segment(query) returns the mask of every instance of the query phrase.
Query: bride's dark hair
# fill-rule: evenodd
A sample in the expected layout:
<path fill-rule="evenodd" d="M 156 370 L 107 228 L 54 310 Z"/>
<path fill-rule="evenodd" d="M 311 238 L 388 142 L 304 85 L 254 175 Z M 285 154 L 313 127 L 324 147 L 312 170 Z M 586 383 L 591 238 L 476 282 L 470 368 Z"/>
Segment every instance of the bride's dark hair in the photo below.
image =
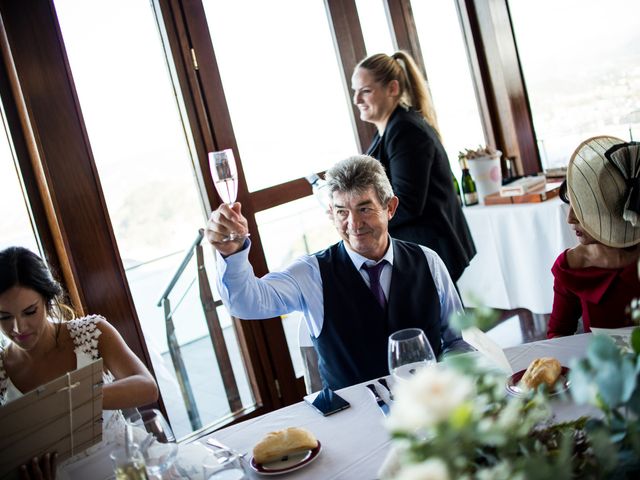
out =
<path fill-rule="evenodd" d="M 31 289 L 39 293 L 44 299 L 48 316 L 59 321 L 71 320 L 74 316 L 74 310 L 64 302 L 64 292 L 60 284 L 53 276 L 49 268 L 41 257 L 26 248 L 14 246 L 0 251 L 0 295 L 14 286 L 19 286 Z"/>

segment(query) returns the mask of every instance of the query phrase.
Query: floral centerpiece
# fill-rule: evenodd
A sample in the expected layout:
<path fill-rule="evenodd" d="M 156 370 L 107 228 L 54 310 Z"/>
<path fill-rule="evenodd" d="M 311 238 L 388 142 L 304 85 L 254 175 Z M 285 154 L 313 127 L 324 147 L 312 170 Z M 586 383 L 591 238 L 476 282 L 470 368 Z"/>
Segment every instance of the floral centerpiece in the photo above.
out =
<path fill-rule="evenodd" d="M 478 369 L 472 360 L 464 356 L 451 357 L 440 364 L 423 369 L 408 382 L 397 384 L 396 399 L 386 425 L 393 435 L 395 467 L 384 478 L 407 480 L 501 479 L 640 478 L 640 382 L 640 328 L 635 328 L 630 337 L 631 349 L 620 349 L 609 336 L 595 334 L 590 341 L 586 357 L 571 364 L 569 395 L 575 403 L 595 405 L 601 415 L 558 424 L 552 423 L 548 396 L 542 388 L 522 398 L 505 396 L 505 378 L 503 374 Z M 457 318 L 458 328 L 465 328 L 470 325 L 485 326 L 492 314 L 485 310 L 478 314 Z M 640 317 L 640 304 L 635 300 L 632 307 L 634 319 Z"/>

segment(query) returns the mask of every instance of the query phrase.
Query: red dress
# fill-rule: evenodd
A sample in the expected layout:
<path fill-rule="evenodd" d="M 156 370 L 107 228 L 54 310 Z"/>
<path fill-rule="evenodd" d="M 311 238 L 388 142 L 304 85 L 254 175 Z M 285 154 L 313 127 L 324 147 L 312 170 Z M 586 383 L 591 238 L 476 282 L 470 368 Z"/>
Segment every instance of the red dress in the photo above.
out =
<path fill-rule="evenodd" d="M 640 297 L 640 282 L 638 278 L 638 268 L 635 262 L 625 268 L 613 269 L 594 267 L 575 269 L 569 268 L 566 258 L 567 251 L 563 251 L 557 259 L 552 268 L 554 279 L 554 296 L 553 307 L 548 326 L 547 333 L 548 338 L 571 335 L 576 332 L 578 321 L 582 315 L 584 332 L 591 332 L 591 327 L 610 328 L 618 328 L 632 325 L 629 314 L 625 310 L 633 298 Z"/>

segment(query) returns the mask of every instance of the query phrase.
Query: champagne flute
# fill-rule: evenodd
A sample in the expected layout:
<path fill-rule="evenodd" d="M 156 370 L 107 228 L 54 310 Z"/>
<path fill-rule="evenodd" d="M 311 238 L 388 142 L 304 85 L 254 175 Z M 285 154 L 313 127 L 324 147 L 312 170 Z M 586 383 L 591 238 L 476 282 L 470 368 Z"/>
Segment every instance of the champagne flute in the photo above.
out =
<path fill-rule="evenodd" d="M 238 180 L 237 168 L 233 152 L 230 148 L 220 151 L 208 152 L 209 164 L 214 184 L 219 195 L 222 200 L 231 207 L 236 200 L 237 196 Z M 222 241 L 231 241 L 246 238 L 249 234 L 239 234 L 236 232 L 231 232 L 228 236 L 223 238 Z"/>
<path fill-rule="evenodd" d="M 405 381 L 411 378 L 415 374 L 418 369 L 430 364 L 436 364 L 436 358 L 424 332 L 418 328 L 411 328 L 398 331 L 390 335 L 388 345 L 388 353 L 389 371 L 395 378 L 401 381 Z"/>

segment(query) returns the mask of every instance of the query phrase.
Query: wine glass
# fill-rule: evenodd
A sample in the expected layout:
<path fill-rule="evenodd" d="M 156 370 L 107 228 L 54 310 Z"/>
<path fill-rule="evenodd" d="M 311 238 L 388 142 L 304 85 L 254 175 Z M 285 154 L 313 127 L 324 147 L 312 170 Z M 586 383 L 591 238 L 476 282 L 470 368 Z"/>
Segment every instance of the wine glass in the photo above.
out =
<path fill-rule="evenodd" d="M 144 458 L 148 475 L 160 476 L 172 467 L 177 457 L 178 449 L 175 437 L 167 421 L 159 410 L 153 409 L 140 411 L 135 410 L 126 416 L 128 437 L 132 442 L 137 444 Z"/>
<path fill-rule="evenodd" d="M 211 451 L 205 458 L 202 463 L 204 480 L 243 480 L 247 478 L 245 470 L 243 466 L 241 457 L 237 454 L 227 449 L 220 449 L 215 451 Z"/>
<path fill-rule="evenodd" d="M 436 358 L 424 332 L 418 328 L 411 328 L 398 331 L 389 336 L 388 351 L 389 371 L 395 378 L 401 381 L 405 381 L 411 378 L 415 374 L 418 369 L 430 364 L 436 364 Z"/>
<path fill-rule="evenodd" d="M 147 480 L 147 476 L 144 459 L 139 451 L 135 449 L 130 451 L 122 447 L 117 447 L 109 454 L 114 464 L 115 480 Z"/>
<path fill-rule="evenodd" d="M 209 152 L 209 164 L 215 187 L 221 199 L 231 207 L 237 198 L 238 179 L 237 168 L 233 152 L 230 148 L 220 151 Z M 235 232 L 231 232 L 228 236 L 223 238 L 222 241 L 231 241 L 245 238 L 249 234 L 239 234 Z"/>

